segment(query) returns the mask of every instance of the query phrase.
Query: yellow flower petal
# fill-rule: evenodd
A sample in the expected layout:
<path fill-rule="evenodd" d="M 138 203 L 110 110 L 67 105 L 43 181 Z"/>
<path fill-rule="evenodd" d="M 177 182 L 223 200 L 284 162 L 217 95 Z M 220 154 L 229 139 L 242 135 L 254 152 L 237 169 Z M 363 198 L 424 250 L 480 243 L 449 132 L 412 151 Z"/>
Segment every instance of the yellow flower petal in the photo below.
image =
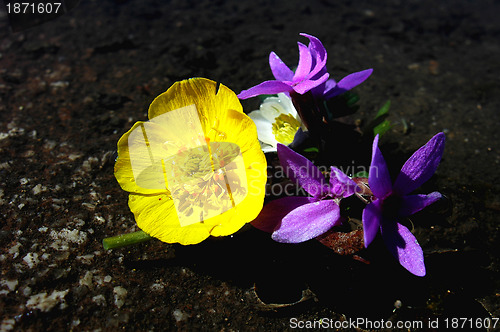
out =
<path fill-rule="evenodd" d="M 200 243 L 210 235 L 209 228 L 205 225 L 200 223 L 189 225 L 184 227 L 180 227 L 178 217 L 172 199 L 167 195 L 151 195 L 129 194 L 129 205 L 130 209 L 134 214 L 137 224 L 140 228 L 151 236 L 157 238 L 163 242 L 174 243 L 179 243 L 184 245 Z"/>
<path fill-rule="evenodd" d="M 129 205 L 140 228 L 147 233 L 165 242 L 173 243 L 192 244 L 200 242 L 210 235 L 221 236 L 232 234 L 256 217 L 262 208 L 267 177 L 265 157 L 260 148 L 255 125 L 244 113 L 236 95 L 229 88 L 206 79 L 198 78 L 176 83 L 152 102 L 149 111 L 150 122 L 138 123 L 119 140 L 119 157 L 115 166 L 116 177 L 123 189 L 131 192 Z"/>
<path fill-rule="evenodd" d="M 257 133 L 255 125 L 251 119 L 245 114 L 229 110 L 223 120 L 219 122 L 219 127 L 216 129 L 226 135 L 219 136 L 219 140 L 225 140 L 236 143 L 240 147 L 244 162 L 247 185 L 247 194 L 243 200 L 232 209 L 218 216 L 208 220 L 204 223 L 215 226 L 211 231 L 211 235 L 216 236 L 223 236 L 231 234 L 238 230 L 246 223 L 255 219 L 262 208 L 265 194 L 265 186 L 267 179 L 266 169 L 267 165 L 265 157 L 260 147 L 257 137 Z"/>
<path fill-rule="evenodd" d="M 115 174 L 118 181 L 124 190 L 136 193 L 149 194 L 165 192 L 168 187 L 166 178 L 164 161 L 177 154 L 181 148 L 186 149 L 195 148 L 206 143 L 202 127 L 199 120 L 199 116 L 195 104 L 187 106 L 160 115 L 147 122 L 138 122 L 125 134 L 121 138 L 118 143 L 118 158 L 115 168 Z"/>
<path fill-rule="evenodd" d="M 166 92 L 159 95 L 151 104 L 148 113 L 149 120 L 157 116 L 195 103 L 200 115 L 202 126 L 209 127 L 213 124 L 208 119 L 213 122 L 220 118 L 220 113 L 230 109 L 243 113 L 243 109 L 239 100 L 234 92 L 222 84 L 219 84 L 217 91 L 217 83 L 211 80 L 203 78 L 194 78 L 174 83 Z"/>
<path fill-rule="evenodd" d="M 150 155 L 158 155 L 160 152 L 151 150 L 151 154 L 146 151 L 137 151 L 137 149 L 130 148 L 143 143 L 144 139 L 142 135 L 146 126 L 149 137 L 155 141 L 159 140 L 163 133 L 164 129 L 159 126 L 149 122 L 137 122 L 130 130 L 121 137 L 118 143 L 118 157 L 115 164 L 115 176 L 122 189 L 132 193 L 151 194 L 168 192 L 166 183 L 161 168 L 161 162 L 152 160 L 151 162 Z M 152 145 L 154 148 L 160 145 Z"/>

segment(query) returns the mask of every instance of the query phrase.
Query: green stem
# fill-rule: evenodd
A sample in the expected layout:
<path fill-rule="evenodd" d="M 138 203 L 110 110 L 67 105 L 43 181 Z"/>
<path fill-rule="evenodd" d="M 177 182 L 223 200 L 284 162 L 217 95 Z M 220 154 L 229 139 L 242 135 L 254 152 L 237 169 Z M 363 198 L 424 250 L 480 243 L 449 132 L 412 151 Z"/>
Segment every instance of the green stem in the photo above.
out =
<path fill-rule="evenodd" d="M 136 231 L 138 232 L 129 233 L 116 236 L 103 239 L 103 246 L 105 250 L 120 248 L 124 246 L 131 245 L 147 241 L 151 239 L 152 237 L 142 231 Z"/>

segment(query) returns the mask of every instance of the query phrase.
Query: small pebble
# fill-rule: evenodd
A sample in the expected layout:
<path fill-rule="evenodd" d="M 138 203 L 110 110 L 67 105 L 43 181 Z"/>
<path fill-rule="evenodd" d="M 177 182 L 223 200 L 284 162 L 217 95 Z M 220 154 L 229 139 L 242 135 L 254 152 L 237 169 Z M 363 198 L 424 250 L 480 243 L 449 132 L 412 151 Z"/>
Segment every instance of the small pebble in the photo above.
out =
<path fill-rule="evenodd" d="M 113 290 L 114 296 L 114 304 L 119 308 L 120 308 L 124 305 L 126 296 L 127 294 L 127 290 L 124 288 L 120 286 L 116 286 Z"/>
<path fill-rule="evenodd" d="M 187 318 L 189 318 L 188 314 L 179 309 L 175 309 L 172 313 L 177 323 L 178 322 L 179 322 L 187 320 Z"/>

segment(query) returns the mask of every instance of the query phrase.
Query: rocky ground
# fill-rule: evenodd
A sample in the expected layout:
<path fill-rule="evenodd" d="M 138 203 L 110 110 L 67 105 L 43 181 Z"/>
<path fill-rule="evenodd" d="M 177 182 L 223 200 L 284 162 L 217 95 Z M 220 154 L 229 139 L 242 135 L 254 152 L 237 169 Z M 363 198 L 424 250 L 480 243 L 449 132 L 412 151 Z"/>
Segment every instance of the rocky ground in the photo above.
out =
<path fill-rule="evenodd" d="M 340 321 L 365 317 L 375 321 L 421 321 L 425 331 L 429 322 L 438 319 L 441 327 L 454 318 L 500 318 L 499 250 L 500 166 L 499 108 L 500 3 L 494 0 L 331 1 L 232 1 L 86 0 L 61 17 L 21 32 L 10 32 L 5 14 L 0 14 L 0 296 L 0 331 L 216 330 L 273 331 L 291 329 L 291 319 L 315 321 L 325 318 Z M 398 265 L 379 243 L 365 253 L 371 265 L 337 254 L 314 241 L 295 246 L 275 244 L 267 234 L 251 228 L 233 236 L 186 247 L 153 241 L 128 248 L 104 251 L 101 241 L 106 237 L 137 230 L 127 204 L 127 194 L 120 189 L 113 174 L 117 140 L 137 121 L 146 119 L 148 104 L 177 80 L 199 76 L 216 80 L 238 92 L 272 77 L 267 61 L 269 52 L 274 50 L 289 65 L 297 62 L 296 42 L 301 31 L 320 37 L 328 52 L 330 73 L 337 78 L 354 71 L 374 67 L 374 74 L 355 91 L 360 95 L 360 110 L 351 119 L 366 124 L 389 98 L 392 103 L 389 118 L 394 125 L 382 139 L 382 150 L 396 172 L 407 157 L 437 132 L 444 131 L 448 140 L 442 162 L 434 178 L 422 188 L 427 192 L 439 189 L 448 199 L 414 216 L 415 234 L 425 251 L 428 274 L 423 278 L 414 277 Z M 270 311 L 260 303 L 292 303 L 298 301 L 305 289 L 304 302 Z M 246 112 L 258 107 L 257 99 L 242 102 Z M 369 148 L 358 152 L 369 155 Z"/>

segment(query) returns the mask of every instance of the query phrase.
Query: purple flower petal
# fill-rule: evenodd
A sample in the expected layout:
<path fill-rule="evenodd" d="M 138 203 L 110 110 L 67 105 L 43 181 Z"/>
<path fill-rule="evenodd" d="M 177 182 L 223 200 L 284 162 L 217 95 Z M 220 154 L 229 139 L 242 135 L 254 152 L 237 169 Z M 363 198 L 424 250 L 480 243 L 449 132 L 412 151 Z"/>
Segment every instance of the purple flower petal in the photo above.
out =
<path fill-rule="evenodd" d="M 305 80 L 294 85 L 293 88 L 297 93 L 302 94 L 303 94 L 323 83 L 328 79 L 329 75 L 330 74 L 326 73 L 324 75 L 319 78 L 315 80 Z"/>
<path fill-rule="evenodd" d="M 294 75 L 293 71 L 281 60 L 275 52 L 271 52 L 269 57 L 269 61 L 272 72 L 277 81 L 285 81 L 292 80 Z"/>
<path fill-rule="evenodd" d="M 311 67 L 311 70 L 309 74 L 309 78 L 312 78 L 321 71 L 324 70 L 326 73 L 327 52 L 320 40 L 314 36 L 302 33 L 300 35 L 308 38 L 310 42 L 308 47 L 313 58 L 313 63 Z"/>
<path fill-rule="evenodd" d="M 312 196 L 320 196 L 325 190 L 326 186 L 324 177 L 320 170 L 309 160 L 286 146 L 282 144 L 277 144 L 277 151 L 280 162 L 288 177 L 294 182 L 298 182 L 304 189 L 307 192 Z"/>
<path fill-rule="evenodd" d="M 280 224 L 281 220 L 289 213 L 293 210 L 301 206 L 312 202 L 312 197 L 282 197 L 284 198 L 277 199 L 265 204 L 259 215 L 250 223 L 255 227 L 260 230 L 270 233 L 272 233 L 276 227 Z"/>
<path fill-rule="evenodd" d="M 274 241 L 285 243 L 298 243 L 306 241 L 316 237 L 324 233 L 334 226 L 340 223 L 340 207 L 332 200 L 324 200 L 300 206 L 292 211 L 282 219 L 281 225 L 273 232 L 272 237 Z"/>
<path fill-rule="evenodd" d="M 311 71 L 312 61 L 312 57 L 310 51 L 307 46 L 299 42 L 298 41 L 299 53 L 299 62 L 297 68 L 293 77 L 293 82 L 299 82 L 304 80 Z"/>
<path fill-rule="evenodd" d="M 325 88 L 324 99 L 329 99 L 346 92 L 350 90 L 365 81 L 372 73 L 374 69 L 368 69 L 362 71 L 350 74 L 340 80 L 334 88 L 326 89 Z"/>
<path fill-rule="evenodd" d="M 301 36 L 308 38 L 310 42 L 309 46 L 308 46 L 310 50 L 314 50 L 316 57 L 326 62 L 327 53 L 325 48 L 320 40 L 316 37 L 309 34 L 304 33 L 300 33 Z"/>
<path fill-rule="evenodd" d="M 348 197 L 355 193 L 356 187 L 356 183 L 339 169 L 332 166 L 330 176 L 330 181 L 331 193 L 336 197 L 343 198 Z"/>
<path fill-rule="evenodd" d="M 421 210 L 427 206 L 441 199 L 442 195 L 438 192 L 433 192 L 425 196 L 421 194 L 417 195 L 411 195 L 403 196 L 402 199 L 401 206 L 399 210 L 398 215 L 405 217 L 405 216 L 409 216 Z"/>
<path fill-rule="evenodd" d="M 364 208 L 362 215 L 363 228 L 364 236 L 364 244 L 366 249 L 373 240 L 376 236 L 379 230 L 382 219 L 382 215 L 381 208 L 382 200 L 375 200 Z"/>
<path fill-rule="evenodd" d="M 368 69 L 358 72 L 357 72 L 350 74 L 342 79 L 338 82 L 338 87 L 343 90 L 347 91 L 355 87 L 363 82 L 372 74 L 373 70 L 374 69 Z"/>
<path fill-rule="evenodd" d="M 313 95 L 314 96 L 320 100 L 324 99 L 326 100 L 324 97 L 325 91 L 327 91 L 332 89 L 336 86 L 337 82 L 333 79 L 328 79 L 328 80 L 311 90 L 311 91 Z M 320 71 L 317 75 L 322 75 L 327 72 L 325 67 L 324 71 Z"/>
<path fill-rule="evenodd" d="M 328 95 L 329 91 L 336 87 L 337 86 L 337 82 L 332 78 L 333 79 L 328 79 L 325 83 L 324 96 Z M 324 98 L 327 99 L 329 98 Z"/>
<path fill-rule="evenodd" d="M 376 136 L 373 142 L 372 153 L 372 159 L 369 172 L 369 182 L 370 188 L 373 193 L 377 198 L 382 199 L 392 192 L 392 186 L 390 177 L 385 160 L 378 146 L 379 135 Z"/>
<path fill-rule="evenodd" d="M 291 86 L 287 84 L 280 81 L 273 80 L 271 81 L 266 81 L 259 84 L 246 90 L 241 91 L 237 96 L 240 99 L 245 99 L 264 94 L 275 94 L 283 92 L 289 92 L 293 90 Z"/>
<path fill-rule="evenodd" d="M 445 142 L 445 136 L 442 132 L 437 134 L 433 137 L 410 157 L 403 166 L 400 173 L 397 178 L 394 185 L 394 191 L 402 195 L 406 195 L 419 187 L 428 180 L 429 180 L 436 170 L 440 162 L 443 153 Z"/>
<path fill-rule="evenodd" d="M 299 128 L 295 134 L 294 137 L 293 142 L 289 144 L 289 147 L 292 148 L 292 149 L 297 147 L 304 143 L 310 136 L 310 135 L 309 131 L 303 131 L 302 128 Z"/>
<path fill-rule="evenodd" d="M 413 235 L 407 228 L 399 223 L 397 223 L 392 222 L 383 223 L 381 227 L 381 233 L 385 243 L 390 252 L 399 260 L 400 264 L 413 274 L 417 276 L 424 276 L 426 273 L 423 252 L 415 237 Z"/>

